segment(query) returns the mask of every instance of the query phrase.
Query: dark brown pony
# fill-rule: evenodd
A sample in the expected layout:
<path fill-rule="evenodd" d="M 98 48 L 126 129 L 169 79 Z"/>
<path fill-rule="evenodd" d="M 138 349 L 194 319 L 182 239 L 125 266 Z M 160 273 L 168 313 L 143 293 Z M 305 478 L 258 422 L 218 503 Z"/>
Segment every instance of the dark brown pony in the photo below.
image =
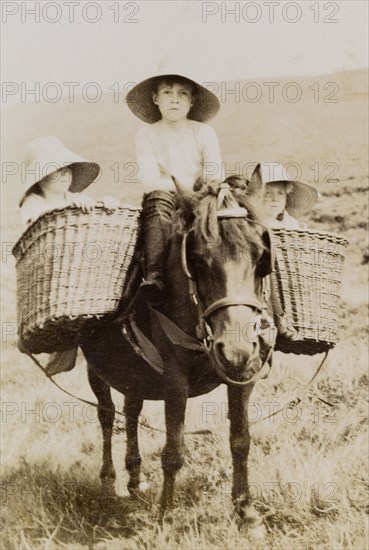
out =
<path fill-rule="evenodd" d="M 98 331 L 86 338 L 82 348 L 88 362 L 89 381 L 99 403 L 99 418 L 103 433 L 103 463 L 100 475 L 103 482 L 112 484 L 115 474 L 111 453 L 111 442 L 114 413 L 105 409 L 113 408 L 109 386 L 125 394 L 125 406 L 127 438 L 126 465 L 129 475 L 128 489 L 132 495 L 138 491 L 141 459 L 138 447 L 137 431 L 138 419 L 144 400 L 164 400 L 167 436 L 162 455 L 164 482 L 161 499 L 161 512 L 172 508 L 175 478 L 184 461 L 184 424 L 187 399 L 210 391 L 223 382 L 228 386 L 230 433 L 230 443 L 233 462 L 233 499 L 238 512 L 248 525 L 254 525 L 260 521 L 251 504 L 247 478 L 247 461 L 250 443 L 247 413 L 248 401 L 255 381 L 268 351 L 263 345 L 258 329 L 262 310 L 262 278 L 270 269 L 269 235 L 264 226 L 260 224 L 245 192 L 245 183 L 240 190 L 237 178 L 228 182 L 235 185 L 234 190 L 227 184 L 208 186 L 190 196 L 179 196 L 179 204 L 173 233 L 170 239 L 166 264 L 166 301 L 164 313 L 183 333 L 183 344 L 172 337 L 172 333 L 153 310 L 149 310 L 144 303 L 137 308 L 136 321 L 143 331 L 149 332 L 163 359 L 165 370 L 162 376 L 136 354 L 116 324 L 102 324 Z"/>

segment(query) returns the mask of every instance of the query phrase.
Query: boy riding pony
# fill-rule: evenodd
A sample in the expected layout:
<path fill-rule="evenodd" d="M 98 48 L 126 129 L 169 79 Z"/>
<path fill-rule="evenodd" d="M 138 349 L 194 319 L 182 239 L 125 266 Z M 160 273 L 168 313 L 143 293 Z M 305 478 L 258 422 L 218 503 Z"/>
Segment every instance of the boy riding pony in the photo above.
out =
<path fill-rule="evenodd" d="M 177 69 L 167 67 L 154 76 L 147 79 L 136 85 L 127 95 L 127 103 L 133 114 L 148 124 L 137 132 L 135 142 L 140 179 L 144 189 L 143 205 L 143 230 L 144 240 L 145 278 L 141 285 L 140 290 L 151 304 L 160 303 L 163 299 L 163 263 L 166 245 L 169 237 L 173 214 L 175 209 L 175 188 L 172 176 L 184 187 L 192 190 L 194 183 L 199 179 L 205 182 L 210 179 L 222 181 L 222 165 L 219 143 L 214 129 L 204 123 L 216 115 L 220 106 L 219 101 L 214 94 L 190 78 L 179 73 Z"/>

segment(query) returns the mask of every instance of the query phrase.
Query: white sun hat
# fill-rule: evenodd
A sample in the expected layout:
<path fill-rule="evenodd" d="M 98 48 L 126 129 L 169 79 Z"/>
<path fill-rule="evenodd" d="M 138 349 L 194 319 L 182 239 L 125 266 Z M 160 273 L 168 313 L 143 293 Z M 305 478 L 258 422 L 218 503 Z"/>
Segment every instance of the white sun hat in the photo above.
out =
<path fill-rule="evenodd" d="M 261 176 L 263 185 L 283 182 L 292 184 L 292 190 L 287 194 L 286 205 L 286 210 L 292 217 L 299 217 L 311 211 L 318 199 L 318 191 L 312 186 L 302 182 L 292 179 L 288 176 L 287 171 L 283 166 L 275 162 L 260 162 L 261 170 Z"/>
<path fill-rule="evenodd" d="M 72 182 L 69 189 L 72 192 L 80 192 L 91 184 L 97 177 L 100 171 L 100 167 L 97 163 L 88 161 L 75 153 L 67 149 L 61 141 L 55 137 L 50 135 L 37 138 L 30 143 L 27 148 L 25 154 L 25 161 L 24 184 L 22 194 L 19 203 L 21 206 L 26 196 L 32 193 L 37 183 L 47 176 L 64 167 L 70 167 L 73 174 Z"/>
<path fill-rule="evenodd" d="M 194 87 L 195 101 L 188 114 L 188 118 L 200 122 L 205 122 L 213 118 L 217 113 L 220 107 L 220 103 L 215 94 L 197 82 L 192 70 L 184 67 L 178 63 L 165 61 L 159 67 L 155 75 L 150 76 L 133 87 L 127 95 L 126 99 L 128 106 L 133 114 L 145 122 L 152 124 L 161 119 L 161 115 L 157 105 L 153 104 L 152 94 L 155 89 L 157 82 L 165 77 L 179 77 L 184 80 Z"/>

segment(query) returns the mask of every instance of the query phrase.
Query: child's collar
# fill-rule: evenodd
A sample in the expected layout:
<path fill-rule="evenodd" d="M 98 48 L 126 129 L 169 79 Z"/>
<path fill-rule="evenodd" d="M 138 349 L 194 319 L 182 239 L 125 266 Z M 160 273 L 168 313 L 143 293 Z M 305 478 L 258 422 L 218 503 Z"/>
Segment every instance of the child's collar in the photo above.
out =
<path fill-rule="evenodd" d="M 284 211 L 280 213 L 276 216 L 276 220 L 282 222 L 284 220 L 285 212 L 286 211 Z"/>

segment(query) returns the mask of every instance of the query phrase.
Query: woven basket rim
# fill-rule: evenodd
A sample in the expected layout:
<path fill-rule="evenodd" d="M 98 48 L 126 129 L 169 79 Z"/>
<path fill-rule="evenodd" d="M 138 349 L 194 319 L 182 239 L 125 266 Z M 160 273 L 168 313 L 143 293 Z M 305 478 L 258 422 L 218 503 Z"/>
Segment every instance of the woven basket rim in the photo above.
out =
<path fill-rule="evenodd" d="M 85 216 L 89 214 L 84 212 L 76 206 L 69 205 L 60 208 L 56 208 L 51 211 L 46 212 L 39 217 L 27 227 L 12 248 L 12 255 L 18 260 L 18 249 L 31 238 L 36 227 L 42 224 L 45 220 L 48 221 L 61 214 L 64 213 L 68 214 L 69 212 L 75 215 Z M 128 204 L 122 204 L 117 207 L 117 211 L 123 211 L 142 212 L 142 207 Z M 103 212 L 106 210 L 101 202 L 94 205 L 93 212 Z"/>
<path fill-rule="evenodd" d="M 346 244 L 347 245 L 349 244 L 349 240 L 347 238 L 337 234 L 323 230 L 319 230 L 308 228 L 287 229 L 285 228 L 274 228 L 270 231 L 277 234 L 281 233 L 285 233 L 286 235 L 291 234 L 306 234 L 319 237 L 328 237 Z"/>

